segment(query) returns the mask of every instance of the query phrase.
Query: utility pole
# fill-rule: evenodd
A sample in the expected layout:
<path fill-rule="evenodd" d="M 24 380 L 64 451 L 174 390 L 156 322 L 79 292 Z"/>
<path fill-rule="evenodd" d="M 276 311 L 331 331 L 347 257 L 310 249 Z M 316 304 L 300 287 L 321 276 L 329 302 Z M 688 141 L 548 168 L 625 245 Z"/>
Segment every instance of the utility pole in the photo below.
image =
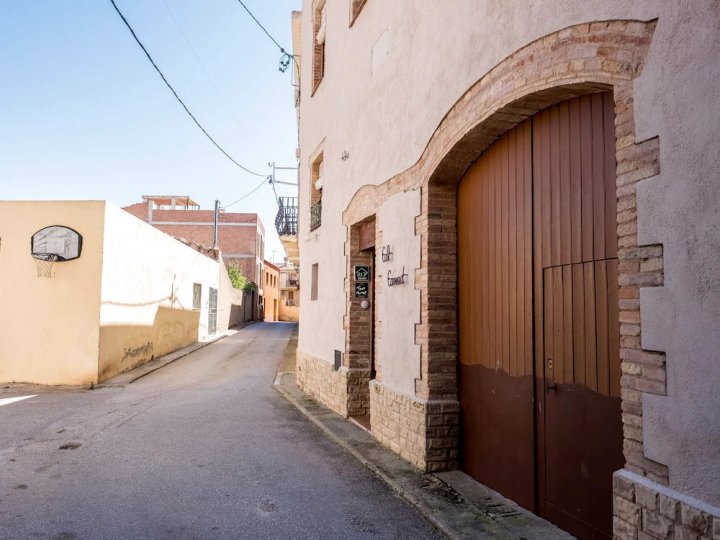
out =
<path fill-rule="evenodd" d="M 213 249 L 218 249 L 218 217 L 220 205 L 220 201 L 215 199 L 214 218 L 214 226 L 213 245 Z"/>

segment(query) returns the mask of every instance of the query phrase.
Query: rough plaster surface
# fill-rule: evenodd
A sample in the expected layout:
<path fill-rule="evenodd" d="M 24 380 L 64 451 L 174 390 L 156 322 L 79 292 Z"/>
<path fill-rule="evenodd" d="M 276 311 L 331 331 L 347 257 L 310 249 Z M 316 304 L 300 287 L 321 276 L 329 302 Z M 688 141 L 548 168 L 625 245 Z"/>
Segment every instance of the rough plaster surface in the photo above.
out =
<path fill-rule="evenodd" d="M 420 347 L 415 344 L 415 324 L 420 323 L 420 291 L 415 289 L 415 269 L 420 266 L 420 238 L 414 235 L 414 217 L 420 213 L 420 194 L 419 189 L 398 194 L 384 202 L 377 212 L 377 224 L 382 233 L 383 245 L 376 247 L 376 257 L 375 272 L 381 275 L 381 292 L 378 296 L 378 320 L 382 329 L 382 337 L 376 351 L 381 369 L 382 381 L 384 385 L 401 392 L 413 395 L 415 386 L 415 379 L 420 377 Z M 389 269 L 394 277 L 401 274 L 403 267 L 407 275 L 405 283 L 389 287 L 387 281 L 387 274 Z M 393 253 L 390 261 L 382 262 L 382 250 L 383 246 L 390 246 Z"/>
<path fill-rule="evenodd" d="M 96 381 L 99 336 L 97 324 L 100 306 L 100 283 L 104 201 L 26 202 L 0 201 L 0 382 L 27 382 L 43 384 L 88 384 Z M 40 229 L 52 225 L 61 225 L 73 228 L 83 236 L 82 255 L 76 260 L 58 263 L 53 266 L 54 278 L 41 278 L 37 276 L 35 260 L 30 255 L 30 237 Z"/>
<path fill-rule="evenodd" d="M 209 288 L 219 289 L 219 263 L 112 205 L 106 204 L 100 311 L 100 376 L 104 379 L 119 372 L 207 337 L 208 323 Z M 202 286 L 201 309 L 193 309 L 193 286 L 196 282 Z"/>
<path fill-rule="evenodd" d="M 645 69 L 636 86 L 636 113 L 639 138 L 660 137 L 661 175 L 642 182 L 638 190 L 638 243 L 663 243 L 665 284 L 662 288 L 641 290 L 641 322 L 643 348 L 666 351 L 667 369 L 667 397 L 646 395 L 643 403 L 646 456 L 669 465 L 671 487 L 715 505 L 720 504 L 720 262 L 720 63 L 720 3 L 701 2 L 677 2 L 665 17 L 660 17 Z"/>
<path fill-rule="evenodd" d="M 719 261 L 720 139 L 718 107 L 720 102 L 720 4 L 715 0 L 582 2 L 577 0 L 547 1 L 458 0 L 450 10 L 443 3 L 385 2 L 369 1 L 350 29 L 346 2 L 329 2 L 325 78 L 311 98 L 311 61 L 310 0 L 303 1 L 300 189 L 300 234 L 302 275 L 310 276 L 310 264 L 319 263 L 322 277 L 319 301 L 309 302 L 309 287 L 302 288 L 302 325 L 299 349 L 331 362 L 333 349 L 343 349 L 343 331 L 346 228 L 341 224 L 341 213 L 361 186 L 380 183 L 415 164 L 441 120 L 456 101 L 493 66 L 531 41 L 570 25 L 612 19 L 659 20 L 642 75 L 636 80 L 635 112 L 638 141 L 659 135 L 661 176 L 644 181 L 638 191 L 639 242 L 664 244 L 665 286 L 641 292 L 643 347 L 667 352 L 668 397 L 647 396 L 643 407 L 646 456 L 669 465 L 671 487 L 717 506 L 720 502 L 720 357 L 720 282 Z M 309 156 L 324 139 L 325 176 L 323 225 L 314 233 L 309 233 Z M 388 55 L 381 69 L 372 75 L 372 46 L 386 28 Z M 345 161 L 339 157 L 345 149 L 351 157 Z"/>
<path fill-rule="evenodd" d="M 324 78 L 312 97 L 311 0 L 303 0 L 301 47 L 302 65 L 300 115 L 300 188 L 299 241 L 302 251 L 301 276 L 311 276 L 311 264 L 318 263 L 321 277 L 318 301 L 310 301 L 310 286 L 301 288 L 301 317 L 306 330 L 300 333 L 299 350 L 332 363 L 333 349 L 344 350 L 345 274 L 344 248 L 347 233 L 340 214 L 362 185 L 381 183 L 417 162 L 433 133 L 454 103 L 493 66 L 531 41 L 565 27 L 583 22 L 620 18 L 648 20 L 658 16 L 666 2 L 622 0 L 589 6 L 576 0 L 559 0 L 549 10 L 547 2 L 459 0 L 449 9 L 441 2 L 423 2 L 422 9 L 409 0 L 389 2 L 369 1 L 350 28 L 347 2 L 329 2 L 327 6 L 326 70 Z M 322 144 L 324 152 L 324 176 L 322 225 L 311 233 L 309 229 L 310 158 Z M 375 76 L 372 72 L 372 47 L 387 30 L 387 57 Z M 342 151 L 348 151 L 349 159 L 341 160 Z"/>
<path fill-rule="evenodd" d="M 107 204 L 105 220 L 105 241 L 103 253 L 103 267 L 100 324 L 105 325 L 136 324 L 141 325 L 152 324 L 158 306 L 184 310 L 193 310 L 193 283 L 202 283 L 201 313 L 199 330 L 201 338 L 207 334 L 207 314 L 209 298 L 209 286 L 218 289 L 218 263 L 157 229 L 136 219 L 120 208 Z"/>

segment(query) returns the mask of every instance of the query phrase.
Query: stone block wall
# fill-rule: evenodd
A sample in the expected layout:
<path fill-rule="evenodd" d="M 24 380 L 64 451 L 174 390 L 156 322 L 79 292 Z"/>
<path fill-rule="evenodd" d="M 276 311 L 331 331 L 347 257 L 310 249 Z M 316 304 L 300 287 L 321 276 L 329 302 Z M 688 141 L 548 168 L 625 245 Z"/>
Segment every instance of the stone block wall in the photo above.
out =
<path fill-rule="evenodd" d="M 348 398 L 346 379 L 343 372 L 333 370 L 333 364 L 302 352 L 298 349 L 296 360 L 297 366 L 296 370 L 297 384 L 306 394 L 339 414 L 348 417 L 348 412 L 347 408 Z"/>
<path fill-rule="evenodd" d="M 454 400 L 429 400 L 396 392 L 374 379 L 370 384 L 370 414 L 372 434 L 383 444 L 423 471 L 428 472 L 457 468 L 458 457 L 457 442 L 459 431 L 459 403 Z"/>
<path fill-rule="evenodd" d="M 298 387 L 311 397 L 344 417 L 367 414 L 370 409 L 368 389 L 369 369 L 353 368 L 342 366 L 336 371 L 331 363 L 298 350 L 296 359 L 297 365 L 296 374 Z"/>
<path fill-rule="evenodd" d="M 614 510 L 613 533 L 617 540 L 720 540 L 720 510 L 695 499 L 688 497 L 638 474 L 625 470 L 617 472 L 613 478 Z"/>

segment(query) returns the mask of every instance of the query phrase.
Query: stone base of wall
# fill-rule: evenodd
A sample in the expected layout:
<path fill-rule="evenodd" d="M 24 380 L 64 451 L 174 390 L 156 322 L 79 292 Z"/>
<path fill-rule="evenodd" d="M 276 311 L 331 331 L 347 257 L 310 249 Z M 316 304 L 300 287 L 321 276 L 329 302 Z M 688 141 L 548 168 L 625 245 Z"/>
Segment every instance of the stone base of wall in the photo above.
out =
<path fill-rule="evenodd" d="M 613 480 L 614 506 L 613 530 L 615 538 L 621 540 L 649 540 L 660 539 L 683 540 L 720 540 L 720 509 L 708 505 L 630 471 L 624 469 L 615 473 Z"/>
<path fill-rule="evenodd" d="M 343 367 L 336 371 L 331 363 L 298 350 L 296 358 L 296 378 L 298 386 L 310 397 L 316 400 L 344 417 L 364 415 L 369 413 L 369 395 L 368 384 L 370 376 L 369 370 L 357 369 L 351 369 Z"/>
<path fill-rule="evenodd" d="M 396 392 L 385 386 L 380 382 L 373 380 L 370 384 L 370 410 L 371 432 L 377 440 L 425 472 L 456 469 L 458 462 L 459 410 L 459 402 L 451 400 L 427 400 Z"/>

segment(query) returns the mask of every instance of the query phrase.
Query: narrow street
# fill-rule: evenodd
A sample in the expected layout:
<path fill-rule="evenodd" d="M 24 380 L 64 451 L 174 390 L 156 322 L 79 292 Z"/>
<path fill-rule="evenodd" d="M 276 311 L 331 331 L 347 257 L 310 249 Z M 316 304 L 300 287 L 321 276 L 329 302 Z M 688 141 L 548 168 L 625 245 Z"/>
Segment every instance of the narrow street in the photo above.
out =
<path fill-rule="evenodd" d="M 250 326 L 123 387 L 107 387 L 84 391 L 73 390 L 31 391 L 38 396 L 0 406 L 0 538 L 50 538 L 54 539 L 135 538 L 437 538 L 435 530 L 359 463 L 326 438 L 272 388 L 276 372 L 295 325 L 261 323 Z M 5 388 L 0 399 L 23 395 Z"/>

